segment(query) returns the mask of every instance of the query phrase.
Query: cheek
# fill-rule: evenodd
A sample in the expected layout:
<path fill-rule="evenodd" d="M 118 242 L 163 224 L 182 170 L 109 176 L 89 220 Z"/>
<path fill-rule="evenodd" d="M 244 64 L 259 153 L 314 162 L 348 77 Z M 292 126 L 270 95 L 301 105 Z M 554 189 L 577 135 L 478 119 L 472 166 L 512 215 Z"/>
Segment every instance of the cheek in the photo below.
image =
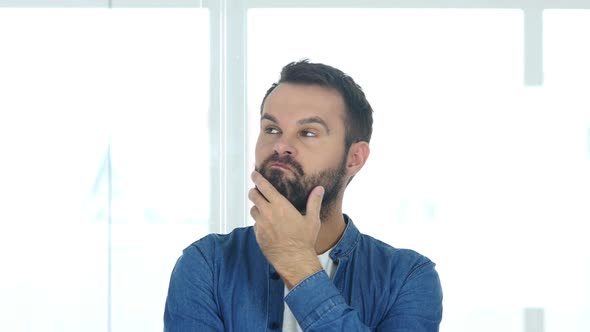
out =
<path fill-rule="evenodd" d="M 342 151 L 338 152 L 337 153 L 335 148 L 333 152 L 325 156 L 327 157 L 324 163 L 321 165 L 322 169 L 336 169 L 340 168 L 343 162 L 345 162 L 345 158 L 347 158 L 347 154 L 346 156 Z"/>
<path fill-rule="evenodd" d="M 256 143 L 255 148 L 255 165 L 258 166 L 267 158 L 268 153 L 268 149 L 267 144 L 266 144 L 259 138 Z"/>

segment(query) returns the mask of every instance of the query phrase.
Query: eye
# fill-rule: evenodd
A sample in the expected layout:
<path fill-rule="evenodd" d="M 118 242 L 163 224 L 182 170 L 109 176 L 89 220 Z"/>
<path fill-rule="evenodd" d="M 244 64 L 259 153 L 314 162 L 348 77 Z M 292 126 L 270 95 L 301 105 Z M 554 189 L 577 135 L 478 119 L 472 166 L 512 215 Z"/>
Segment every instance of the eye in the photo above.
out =
<path fill-rule="evenodd" d="M 272 127 L 268 127 L 264 129 L 264 132 L 267 134 L 278 134 L 280 131 L 276 128 Z"/>
<path fill-rule="evenodd" d="M 307 130 L 303 130 L 301 133 L 302 136 L 305 137 L 315 137 L 318 135 L 315 132 Z"/>

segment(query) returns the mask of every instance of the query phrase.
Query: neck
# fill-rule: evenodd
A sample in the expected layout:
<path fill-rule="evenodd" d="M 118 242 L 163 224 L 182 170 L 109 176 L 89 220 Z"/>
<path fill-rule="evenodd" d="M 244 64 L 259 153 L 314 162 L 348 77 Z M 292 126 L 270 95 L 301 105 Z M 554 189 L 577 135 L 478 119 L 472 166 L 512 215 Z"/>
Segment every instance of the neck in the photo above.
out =
<path fill-rule="evenodd" d="M 316 253 L 319 255 L 324 253 L 335 245 L 340 239 L 344 231 L 346 226 L 342 212 L 341 201 L 334 205 L 332 209 L 322 217 L 322 221 L 315 247 Z"/>

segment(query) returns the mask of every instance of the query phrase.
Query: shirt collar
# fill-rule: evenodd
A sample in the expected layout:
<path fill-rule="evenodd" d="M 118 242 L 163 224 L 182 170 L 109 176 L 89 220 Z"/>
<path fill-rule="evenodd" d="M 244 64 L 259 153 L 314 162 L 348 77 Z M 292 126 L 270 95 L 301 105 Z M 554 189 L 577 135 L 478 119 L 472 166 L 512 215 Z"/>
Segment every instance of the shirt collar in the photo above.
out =
<path fill-rule="evenodd" d="M 350 218 L 345 214 L 343 214 L 344 219 L 346 226 L 343 234 L 340 239 L 330 252 L 330 257 L 333 261 L 337 262 L 341 259 L 349 255 L 354 250 L 361 238 L 360 233 Z"/>

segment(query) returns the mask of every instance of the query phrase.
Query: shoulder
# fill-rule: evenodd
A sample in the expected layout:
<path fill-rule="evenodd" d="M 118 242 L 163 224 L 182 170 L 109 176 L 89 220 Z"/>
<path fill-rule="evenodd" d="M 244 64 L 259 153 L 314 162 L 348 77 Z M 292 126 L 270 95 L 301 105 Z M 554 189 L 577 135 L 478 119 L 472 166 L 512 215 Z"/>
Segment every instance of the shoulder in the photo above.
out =
<path fill-rule="evenodd" d="M 184 249 L 175 266 L 175 270 L 179 275 L 183 275 L 191 278 L 199 276 L 208 280 L 214 280 L 221 283 L 225 280 L 234 278 L 231 276 L 242 275 L 244 271 L 255 270 L 264 268 L 266 261 L 259 248 L 252 227 L 245 227 L 243 228 L 238 228 L 227 234 L 209 234 L 196 241 Z"/>
<path fill-rule="evenodd" d="M 435 268 L 435 263 L 427 257 L 416 251 L 411 249 L 404 249 L 396 248 L 388 244 L 367 235 L 362 235 L 358 250 L 365 253 L 362 258 L 372 263 L 366 268 L 371 268 L 375 271 L 379 271 L 384 284 L 389 284 L 390 289 L 395 298 L 402 294 L 406 294 L 406 300 L 409 296 L 415 299 L 411 301 L 421 301 L 425 305 L 439 307 L 442 300 L 442 289 L 439 275 Z M 434 311 L 438 312 L 438 308 Z"/>
<path fill-rule="evenodd" d="M 411 249 L 404 249 L 395 247 L 371 236 L 363 233 L 359 230 L 348 216 L 344 215 L 347 225 L 345 232 L 338 245 L 340 248 L 336 250 L 338 255 L 343 251 L 345 256 L 352 255 L 352 259 L 356 261 L 356 264 L 364 265 L 363 262 L 370 267 L 378 268 L 381 272 L 385 268 L 395 268 L 397 272 L 405 271 L 409 272 L 416 268 L 434 266 L 435 264 L 427 257 Z"/>
<path fill-rule="evenodd" d="M 227 234 L 209 234 L 192 243 L 183 250 L 175 265 L 174 270 L 175 274 L 184 275 L 192 275 L 209 274 L 218 272 L 219 268 L 224 265 L 228 258 L 235 257 L 237 252 L 252 252 L 252 245 L 257 246 L 255 238 L 251 227 L 238 228 Z"/>
<path fill-rule="evenodd" d="M 367 259 L 371 260 L 376 264 L 386 267 L 396 274 L 401 274 L 407 277 L 416 272 L 424 269 L 433 270 L 436 264 L 427 257 L 416 251 L 411 249 L 393 247 L 393 246 L 366 234 L 361 234 L 361 238 L 359 242 L 359 250 L 365 254 Z"/>
<path fill-rule="evenodd" d="M 194 242 L 186 248 L 184 249 L 183 254 L 187 254 L 193 253 L 196 251 L 200 252 L 205 255 L 212 255 L 221 254 L 225 252 L 231 252 L 241 248 L 242 249 L 252 245 L 255 240 L 253 230 L 252 226 L 237 228 L 227 234 L 217 234 L 215 233 L 209 234 Z"/>

